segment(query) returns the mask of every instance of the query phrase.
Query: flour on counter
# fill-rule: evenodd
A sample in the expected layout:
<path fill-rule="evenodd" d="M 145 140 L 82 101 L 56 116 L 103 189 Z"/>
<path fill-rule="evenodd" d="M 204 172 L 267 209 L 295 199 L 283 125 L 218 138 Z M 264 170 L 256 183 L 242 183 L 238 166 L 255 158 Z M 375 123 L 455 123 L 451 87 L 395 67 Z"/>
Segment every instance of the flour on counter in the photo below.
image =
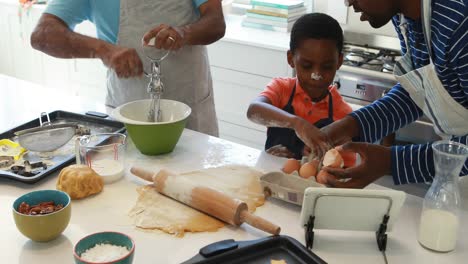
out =
<path fill-rule="evenodd" d="M 98 244 L 93 247 L 88 249 L 81 254 L 81 258 L 86 261 L 95 262 L 107 262 L 116 260 L 128 254 L 129 250 L 126 247 L 109 244 Z"/>

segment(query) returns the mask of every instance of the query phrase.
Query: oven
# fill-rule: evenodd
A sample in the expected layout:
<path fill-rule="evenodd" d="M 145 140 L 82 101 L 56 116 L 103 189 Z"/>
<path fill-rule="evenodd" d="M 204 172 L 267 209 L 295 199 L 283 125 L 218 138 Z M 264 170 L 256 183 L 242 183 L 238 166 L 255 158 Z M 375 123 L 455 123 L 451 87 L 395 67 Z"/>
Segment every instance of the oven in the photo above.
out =
<path fill-rule="evenodd" d="M 397 82 L 393 75 L 393 68 L 396 61 L 401 58 L 399 39 L 392 37 L 345 32 L 344 61 L 342 66 L 337 73 L 335 77 L 335 81 L 338 85 L 340 93 L 343 97 L 352 107 L 354 111 L 379 99 L 387 93 Z M 415 143 L 424 143 L 440 139 L 434 131 L 432 122 L 424 116 L 418 120 L 399 130 L 394 134 L 388 136 L 384 141 L 384 145 Z"/>

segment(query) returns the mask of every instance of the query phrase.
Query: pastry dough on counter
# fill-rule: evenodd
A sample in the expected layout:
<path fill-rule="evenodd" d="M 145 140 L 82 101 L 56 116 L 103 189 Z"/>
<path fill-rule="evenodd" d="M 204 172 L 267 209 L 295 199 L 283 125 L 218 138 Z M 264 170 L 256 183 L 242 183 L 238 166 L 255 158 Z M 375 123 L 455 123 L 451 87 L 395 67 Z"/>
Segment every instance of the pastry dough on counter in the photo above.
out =
<path fill-rule="evenodd" d="M 61 190 L 69 194 L 72 199 L 80 199 L 101 192 L 103 188 L 103 181 L 102 177 L 97 174 L 94 170 L 85 165 L 73 165 L 66 167 L 60 172 L 56 187 L 59 190 Z"/>

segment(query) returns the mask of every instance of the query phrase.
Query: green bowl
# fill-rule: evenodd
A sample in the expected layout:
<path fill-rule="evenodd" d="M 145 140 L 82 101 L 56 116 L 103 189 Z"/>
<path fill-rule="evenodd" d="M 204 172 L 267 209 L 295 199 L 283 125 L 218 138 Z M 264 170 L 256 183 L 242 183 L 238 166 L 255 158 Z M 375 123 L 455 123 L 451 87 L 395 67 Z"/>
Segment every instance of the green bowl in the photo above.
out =
<path fill-rule="evenodd" d="M 109 231 L 104 232 L 100 232 L 89 235 L 83 238 L 75 245 L 73 253 L 76 264 L 94 264 L 98 263 L 115 264 L 131 264 L 133 261 L 135 249 L 135 244 L 133 240 L 128 236 L 122 233 Z M 113 261 L 99 262 L 90 262 L 85 260 L 81 258 L 81 255 L 87 250 L 93 247 L 98 244 L 109 244 L 119 246 L 124 246 L 130 251 L 125 255 L 118 259 Z"/>
<path fill-rule="evenodd" d="M 12 210 L 15 223 L 19 231 L 24 235 L 34 241 L 40 242 L 44 242 L 52 240 L 58 237 L 65 229 L 69 223 L 71 216 L 71 199 L 67 193 L 57 190 L 40 190 L 38 191 L 34 191 L 23 195 L 14 201 Z M 55 204 L 62 204 L 65 206 L 61 210 L 45 215 L 27 215 L 19 213 L 18 209 L 21 203 L 25 202 L 32 206 L 46 201 L 54 201 Z"/>
<path fill-rule="evenodd" d="M 130 137 L 139 151 L 143 154 L 148 155 L 157 155 L 171 152 L 175 147 L 185 127 L 186 122 L 191 112 L 191 108 L 187 105 L 177 101 L 161 99 L 162 122 L 147 122 L 147 116 L 151 99 L 144 99 L 146 100 L 133 101 L 116 108 L 113 113 L 113 117 L 119 121 L 124 123 Z"/>

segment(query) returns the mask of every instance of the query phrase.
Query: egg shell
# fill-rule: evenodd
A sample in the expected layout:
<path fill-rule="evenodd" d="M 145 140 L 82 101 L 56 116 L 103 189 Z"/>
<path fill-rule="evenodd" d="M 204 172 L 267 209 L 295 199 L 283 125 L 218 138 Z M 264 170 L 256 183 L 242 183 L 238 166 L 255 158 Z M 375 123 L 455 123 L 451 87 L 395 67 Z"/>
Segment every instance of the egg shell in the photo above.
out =
<path fill-rule="evenodd" d="M 342 168 L 344 164 L 344 161 L 340 153 L 335 149 L 331 149 L 325 153 L 323 160 L 323 166 L 326 167 L 338 168 Z"/>
<path fill-rule="evenodd" d="M 301 167 L 299 171 L 299 175 L 304 178 L 309 178 L 313 176 L 316 176 L 317 174 L 319 162 L 318 160 L 312 160 L 312 161 L 304 163 Z"/>
<path fill-rule="evenodd" d="M 301 165 L 299 160 L 293 159 L 292 158 L 287 160 L 286 161 L 283 166 L 282 171 L 287 174 L 290 174 L 294 172 L 295 171 L 299 171 Z"/>

